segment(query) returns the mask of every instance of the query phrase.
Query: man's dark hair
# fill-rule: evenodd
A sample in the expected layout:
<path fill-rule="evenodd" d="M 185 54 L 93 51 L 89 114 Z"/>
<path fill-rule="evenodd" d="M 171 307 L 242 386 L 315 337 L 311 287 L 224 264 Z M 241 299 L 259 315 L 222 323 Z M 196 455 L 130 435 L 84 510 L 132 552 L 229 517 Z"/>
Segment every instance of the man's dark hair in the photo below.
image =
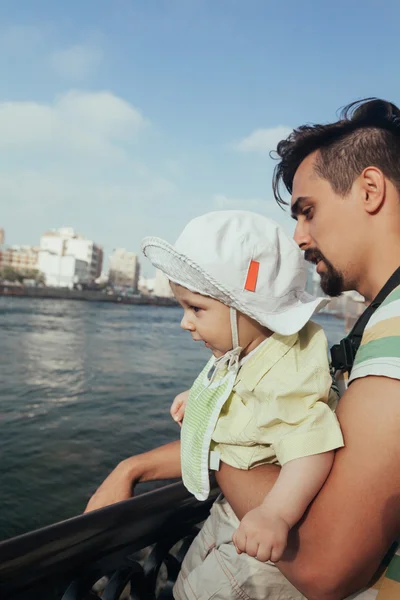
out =
<path fill-rule="evenodd" d="M 291 194 L 295 174 L 302 161 L 314 151 L 319 150 L 315 164 L 315 171 L 321 177 L 329 181 L 334 191 L 343 196 L 349 193 L 355 179 L 366 167 L 373 166 L 378 167 L 400 192 L 400 109 L 392 103 L 380 99 L 370 98 L 352 103 L 343 109 L 338 122 L 322 125 L 304 125 L 294 130 L 287 139 L 278 143 L 276 154 L 280 161 L 275 168 L 273 178 L 274 196 L 279 205 L 288 205 L 281 194 L 281 184 Z"/>

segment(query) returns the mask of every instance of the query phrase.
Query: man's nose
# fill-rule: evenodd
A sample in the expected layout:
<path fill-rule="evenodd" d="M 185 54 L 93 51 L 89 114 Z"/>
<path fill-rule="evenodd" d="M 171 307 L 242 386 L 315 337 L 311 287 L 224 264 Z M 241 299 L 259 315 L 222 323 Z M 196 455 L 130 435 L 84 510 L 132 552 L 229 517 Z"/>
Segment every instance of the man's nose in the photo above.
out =
<path fill-rule="evenodd" d="M 299 221 L 297 222 L 294 234 L 294 241 L 297 243 L 301 250 L 305 250 L 311 246 L 311 237 L 305 224 Z"/>

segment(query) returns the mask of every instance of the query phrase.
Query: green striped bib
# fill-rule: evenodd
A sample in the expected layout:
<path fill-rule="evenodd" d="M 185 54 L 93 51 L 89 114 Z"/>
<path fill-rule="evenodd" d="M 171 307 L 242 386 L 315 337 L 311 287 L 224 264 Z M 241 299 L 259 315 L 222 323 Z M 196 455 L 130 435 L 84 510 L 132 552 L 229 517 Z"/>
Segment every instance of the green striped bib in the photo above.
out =
<path fill-rule="evenodd" d="M 226 368 L 218 370 L 211 378 L 210 373 L 215 365 L 216 359 L 212 357 L 195 381 L 191 389 L 187 403 L 181 431 L 181 461 L 183 484 L 199 500 L 206 500 L 210 492 L 209 475 L 209 459 L 211 439 L 221 410 L 233 389 L 238 367 L 230 369 Z"/>

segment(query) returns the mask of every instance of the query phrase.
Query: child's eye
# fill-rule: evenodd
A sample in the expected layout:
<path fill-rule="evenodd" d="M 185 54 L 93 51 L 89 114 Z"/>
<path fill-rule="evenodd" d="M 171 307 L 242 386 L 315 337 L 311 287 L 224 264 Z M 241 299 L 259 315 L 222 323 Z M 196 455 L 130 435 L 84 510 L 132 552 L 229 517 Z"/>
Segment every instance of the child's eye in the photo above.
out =
<path fill-rule="evenodd" d="M 190 306 L 190 309 L 194 311 L 192 312 L 198 313 L 201 309 L 198 307 L 194 306 Z"/>

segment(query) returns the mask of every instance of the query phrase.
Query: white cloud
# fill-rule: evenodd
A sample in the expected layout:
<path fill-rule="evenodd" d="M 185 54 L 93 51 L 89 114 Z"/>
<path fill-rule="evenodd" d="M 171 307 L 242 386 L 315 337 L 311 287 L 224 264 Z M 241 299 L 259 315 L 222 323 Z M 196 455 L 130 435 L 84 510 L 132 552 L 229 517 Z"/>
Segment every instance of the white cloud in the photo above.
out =
<path fill-rule="evenodd" d="M 177 196 L 177 187 L 172 178 L 162 176 L 153 169 L 151 164 L 144 164 L 138 139 L 142 140 L 150 123 L 135 106 L 109 92 L 90 93 L 79 91 L 70 91 L 60 96 L 50 103 L 24 102 L 0 103 L 0 200 L 2 221 L 9 243 L 38 244 L 40 236 L 46 229 L 68 225 L 109 249 L 119 244 L 134 250 L 138 248 L 139 240 L 152 229 L 156 213 L 165 222 Z"/>
<path fill-rule="evenodd" d="M 173 205 L 177 195 L 175 183 L 152 173 L 146 178 L 137 177 L 134 173 L 124 181 L 120 181 L 118 175 L 100 181 L 91 173 L 86 176 L 67 166 L 64 171 L 45 168 L 39 170 L 15 169 L 6 173 L 0 171 L 0 201 L 2 217 L 2 225 L 6 231 L 6 237 L 9 243 L 23 243 L 37 245 L 41 236 L 44 231 L 62 226 L 72 226 L 75 230 L 105 247 L 106 256 L 114 246 L 121 246 L 137 252 L 141 238 L 153 232 L 158 214 L 165 225 L 166 219 L 163 212 Z"/>
<path fill-rule="evenodd" d="M 90 177 L 86 178 L 73 172 L 45 170 L 37 171 L 30 169 L 21 169 L 5 173 L 0 171 L 0 198 L 18 209 L 22 209 L 33 215 L 40 210 L 44 219 L 46 211 L 56 211 L 63 207 L 72 212 L 83 212 L 86 207 L 94 207 L 97 213 L 112 206 L 119 212 L 122 206 L 129 208 L 157 199 L 168 197 L 176 191 L 173 183 L 166 179 L 152 175 L 150 179 L 141 179 L 135 176 L 125 183 L 120 183 L 116 179 L 103 182 L 97 182 Z M 89 213 L 88 218 L 94 217 Z"/>
<path fill-rule="evenodd" d="M 58 75 L 74 81 L 81 81 L 91 76 L 101 64 L 103 57 L 103 51 L 98 47 L 94 45 L 80 44 L 76 44 L 52 54 L 50 61 L 53 68 Z"/>
<path fill-rule="evenodd" d="M 244 153 L 252 152 L 265 153 L 276 149 L 278 142 L 287 137 L 291 133 L 292 129 L 286 126 L 278 126 L 274 128 L 256 129 L 245 138 L 234 144 L 234 149 L 239 152 L 246 152 Z"/>
<path fill-rule="evenodd" d="M 183 178 L 184 174 L 184 170 L 182 165 L 178 160 L 174 159 L 168 159 L 165 164 L 165 168 L 167 173 L 174 178 L 179 180 Z"/>
<path fill-rule="evenodd" d="M 33 102 L 0 102 L 0 151 L 26 153 L 30 151 L 50 153 L 52 157 L 69 152 L 70 155 L 110 159 L 120 158 L 124 156 L 124 144 L 130 142 L 149 124 L 139 110 L 124 100 L 109 92 L 92 93 L 77 91 L 70 91 L 60 96 L 51 104 L 41 104 Z"/>

